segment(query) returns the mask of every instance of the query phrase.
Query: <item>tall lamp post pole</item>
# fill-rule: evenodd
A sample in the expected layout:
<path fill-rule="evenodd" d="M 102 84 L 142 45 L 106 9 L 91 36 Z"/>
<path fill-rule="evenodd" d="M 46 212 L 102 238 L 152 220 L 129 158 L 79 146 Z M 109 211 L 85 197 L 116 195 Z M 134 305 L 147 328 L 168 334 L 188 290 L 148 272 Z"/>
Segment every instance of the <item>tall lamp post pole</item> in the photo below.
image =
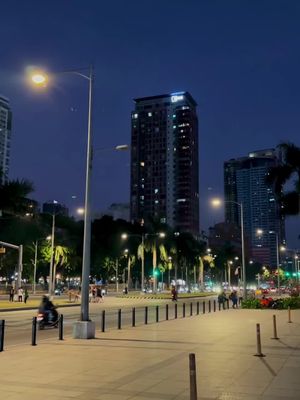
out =
<path fill-rule="evenodd" d="M 225 203 L 229 203 L 236 204 L 239 208 L 240 206 L 240 211 L 241 231 L 241 236 L 242 256 L 242 273 L 243 289 L 243 293 L 245 300 L 247 297 L 247 292 L 246 275 L 245 254 L 245 250 L 244 229 L 244 216 L 243 203 L 239 203 L 234 201 L 228 200 L 227 202 L 227 200 L 223 202 Z M 215 198 L 217 199 L 212 199 L 211 204 L 215 207 L 220 207 L 222 203 L 221 199 Z"/>
<path fill-rule="evenodd" d="M 51 249 L 50 262 L 49 281 L 49 294 L 51 297 L 53 290 L 52 286 L 53 278 L 53 273 L 54 255 L 54 250 L 55 232 L 55 213 L 53 210 L 52 219 L 52 223 L 51 242 Z"/>
<path fill-rule="evenodd" d="M 242 258 L 242 264 L 243 282 L 243 291 L 244 297 L 245 299 L 247 298 L 247 294 L 246 275 L 245 256 L 245 251 L 244 232 L 244 219 L 243 204 L 241 203 L 235 203 L 238 204 L 240 206 L 241 216 L 241 232 Z"/>
<path fill-rule="evenodd" d="M 85 189 L 85 202 L 84 225 L 83 250 L 82 276 L 81 297 L 81 304 L 80 321 L 76 322 L 74 326 L 73 336 L 76 338 L 95 338 L 95 324 L 89 320 L 89 285 L 90 263 L 91 226 L 90 207 L 90 193 L 92 165 L 92 97 L 94 76 L 92 66 L 86 68 L 60 72 L 66 74 L 71 73 L 79 76 L 89 81 L 88 102 L 88 115 L 87 138 L 86 170 Z M 38 86 L 46 87 L 48 80 L 48 76 L 44 73 L 39 71 L 31 74 L 31 81 Z M 80 71 L 89 69 L 89 73 L 85 74 Z M 52 276 L 52 267 L 50 272 Z"/>

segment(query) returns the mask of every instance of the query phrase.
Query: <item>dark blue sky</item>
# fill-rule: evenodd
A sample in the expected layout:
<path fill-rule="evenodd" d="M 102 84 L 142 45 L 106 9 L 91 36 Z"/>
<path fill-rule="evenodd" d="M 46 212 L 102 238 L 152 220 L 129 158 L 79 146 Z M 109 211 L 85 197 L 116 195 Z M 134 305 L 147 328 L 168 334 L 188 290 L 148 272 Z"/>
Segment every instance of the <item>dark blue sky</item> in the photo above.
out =
<path fill-rule="evenodd" d="M 87 96 L 87 82 L 75 76 L 62 76 L 44 93 L 33 92 L 25 83 L 22 76 L 27 65 L 38 65 L 56 71 L 95 63 L 94 147 L 107 147 L 130 142 L 130 115 L 135 97 L 188 90 L 198 102 L 200 151 L 201 229 L 222 219 L 222 213 L 210 210 L 208 206 L 209 195 L 223 195 L 223 160 L 244 155 L 253 150 L 277 146 L 278 142 L 288 140 L 300 145 L 300 23 L 300 1 L 259 0 L 184 0 L 113 0 L 108 2 L 97 0 L 12 0 L 1 3 L 0 92 L 10 98 L 13 111 L 13 131 L 11 177 L 25 177 L 33 180 L 36 188 L 35 197 L 40 201 L 54 199 L 64 202 L 72 208 L 83 204 L 85 160 Z M 129 153 L 100 152 L 94 161 L 93 190 L 93 205 L 95 210 L 104 210 L 111 202 L 127 202 L 129 198 Z M 299 223 L 295 218 L 288 221 L 289 246 L 300 247 L 296 234 Z M 77 200 L 71 200 L 71 195 L 78 195 Z"/>

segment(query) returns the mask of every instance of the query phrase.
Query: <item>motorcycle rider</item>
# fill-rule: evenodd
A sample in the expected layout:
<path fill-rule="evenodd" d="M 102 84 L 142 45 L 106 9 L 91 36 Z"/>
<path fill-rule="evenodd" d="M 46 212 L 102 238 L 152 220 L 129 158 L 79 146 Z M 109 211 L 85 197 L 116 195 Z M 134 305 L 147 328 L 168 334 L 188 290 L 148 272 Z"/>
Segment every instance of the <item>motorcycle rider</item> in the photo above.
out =
<path fill-rule="evenodd" d="M 56 321 L 58 318 L 58 314 L 54 305 L 50 299 L 45 295 L 42 298 L 41 304 L 40 304 L 39 308 L 39 312 L 44 314 L 45 316 L 45 322 L 48 323 L 54 321 Z"/>

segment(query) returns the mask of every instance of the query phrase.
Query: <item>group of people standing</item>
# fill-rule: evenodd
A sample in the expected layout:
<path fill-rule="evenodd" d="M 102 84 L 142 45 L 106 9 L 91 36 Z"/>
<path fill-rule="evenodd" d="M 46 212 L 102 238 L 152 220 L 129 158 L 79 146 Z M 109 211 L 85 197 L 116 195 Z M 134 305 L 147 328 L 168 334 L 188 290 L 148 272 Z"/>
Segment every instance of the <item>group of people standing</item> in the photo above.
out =
<path fill-rule="evenodd" d="M 232 291 L 229 296 L 228 299 L 225 292 L 224 289 L 218 296 L 218 301 L 219 305 L 223 306 L 223 310 L 225 307 L 225 303 L 229 300 L 231 300 L 232 304 L 232 308 L 237 309 L 238 307 L 238 299 L 239 301 L 238 295 L 236 290 Z"/>
<path fill-rule="evenodd" d="M 11 285 L 9 292 L 9 300 L 10 302 L 14 302 L 16 300 L 19 302 L 23 302 L 26 304 L 29 297 L 29 294 L 27 288 L 23 289 L 22 287 L 18 288 L 16 292 L 15 288 L 12 286 Z M 15 295 L 17 295 L 17 299 L 15 299 Z"/>
<path fill-rule="evenodd" d="M 102 289 L 99 287 L 95 287 L 95 286 L 90 289 L 89 297 L 90 301 L 90 302 L 99 303 L 99 302 L 103 302 L 103 298 Z"/>

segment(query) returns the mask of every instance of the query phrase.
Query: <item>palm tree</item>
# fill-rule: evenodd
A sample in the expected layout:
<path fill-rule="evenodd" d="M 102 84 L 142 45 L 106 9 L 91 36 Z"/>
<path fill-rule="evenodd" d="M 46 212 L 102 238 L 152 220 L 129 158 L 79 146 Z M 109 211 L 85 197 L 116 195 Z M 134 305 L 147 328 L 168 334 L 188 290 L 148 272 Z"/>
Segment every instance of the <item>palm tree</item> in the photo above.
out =
<path fill-rule="evenodd" d="M 282 162 L 281 164 L 270 169 L 266 178 L 266 182 L 273 185 L 275 194 L 282 204 L 282 213 L 286 215 L 295 215 L 299 214 L 300 208 L 300 148 L 291 143 L 287 142 L 288 143 L 281 143 L 278 147 L 282 157 Z M 294 190 L 284 192 L 284 186 L 294 178 L 296 178 L 293 183 L 294 185 Z"/>
<path fill-rule="evenodd" d="M 27 197 L 30 193 L 34 191 L 33 184 L 29 181 L 24 179 L 20 180 L 12 180 L 0 185 L 0 210 L 6 213 L 11 214 L 24 215 L 28 210 L 29 204 L 31 201 Z"/>

